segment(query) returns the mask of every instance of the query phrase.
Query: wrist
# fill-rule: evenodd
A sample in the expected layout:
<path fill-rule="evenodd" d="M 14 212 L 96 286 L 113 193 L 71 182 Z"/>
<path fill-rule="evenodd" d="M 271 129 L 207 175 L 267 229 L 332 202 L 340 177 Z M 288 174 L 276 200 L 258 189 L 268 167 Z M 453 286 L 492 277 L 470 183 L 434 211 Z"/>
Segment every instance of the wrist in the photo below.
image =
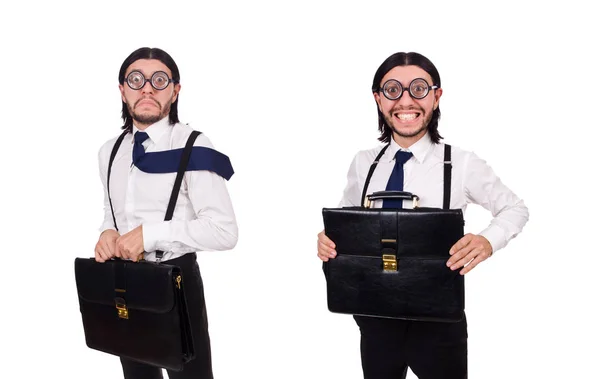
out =
<path fill-rule="evenodd" d="M 114 229 L 107 229 L 103 231 L 102 231 L 100 235 L 101 236 L 105 235 L 106 234 L 116 233 L 118 236 L 118 232 Z"/>

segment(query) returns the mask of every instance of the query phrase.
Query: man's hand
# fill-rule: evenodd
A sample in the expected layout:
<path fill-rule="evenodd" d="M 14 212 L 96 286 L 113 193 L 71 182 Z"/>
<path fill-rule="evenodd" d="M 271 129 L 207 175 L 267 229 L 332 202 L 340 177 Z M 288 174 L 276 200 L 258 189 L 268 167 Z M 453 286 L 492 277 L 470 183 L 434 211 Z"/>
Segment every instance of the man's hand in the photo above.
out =
<path fill-rule="evenodd" d="M 454 244 L 450 250 L 451 257 L 447 262 L 447 266 L 454 270 L 460 268 L 464 268 L 460 271 L 460 275 L 464 275 L 474 268 L 481 262 L 488 258 L 492 255 L 492 247 L 489 241 L 484 236 L 469 234 L 467 234 Z"/>
<path fill-rule="evenodd" d="M 120 237 L 116 241 L 117 253 L 114 255 L 125 259 L 129 259 L 133 261 L 138 261 L 140 255 L 144 252 L 143 233 L 142 229 L 142 225 L 141 225 Z"/>
<path fill-rule="evenodd" d="M 95 254 L 95 260 L 98 262 L 104 262 L 111 259 L 112 257 L 116 256 L 117 250 L 116 245 L 116 241 L 120 236 L 118 232 L 111 229 L 109 229 L 102 232 L 96 245 L 94 250 Z"/>
<path fill-rule="evenodd" d="M 335 245 L 325 234 L 323 229 L 318 235 L 318 256 L 322 261 L 327 262 L 331 258 L 335 258 L 337 254 L 335 250 Z"/>

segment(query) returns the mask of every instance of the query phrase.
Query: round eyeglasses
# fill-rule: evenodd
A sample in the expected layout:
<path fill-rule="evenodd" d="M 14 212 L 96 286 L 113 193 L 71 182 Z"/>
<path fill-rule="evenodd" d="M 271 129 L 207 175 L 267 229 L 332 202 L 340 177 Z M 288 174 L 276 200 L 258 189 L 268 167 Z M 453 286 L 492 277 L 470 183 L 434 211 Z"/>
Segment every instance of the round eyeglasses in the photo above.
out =
<path fill-rule="evenodd" d="M 171 83 L 178 83 L 178 80 L 170 79 L 167 73 L 163 71 L 157 71 L 153 73 L 150 79 L 146 79 L 143 73 L 139 71 L 133 71 L 127 75 L 126 81 L 129 87 L 134 90 L 139 90 L 145 86 L 146 82 L 150 82 L 152 87 L 157 90 L 164 90 Z"/>
<path fill-rule="evenodd" d="M 422 99 L 426 97 L 431 89 L 435 89 L 440 88 L 436 85 L 429 86 L 429 85 L 425 79 L 417 78 L 412 80 L 408 88 L 408 92 L 410 96 L 414 99 Z M 394 79 L 389 79 L 391 80 L 386 81 L 383 86 L 379 89 L 384 95 L 387 99 L 392 100 L 396 100 L 401 98 L 405 90 L 400 82 Z"/>

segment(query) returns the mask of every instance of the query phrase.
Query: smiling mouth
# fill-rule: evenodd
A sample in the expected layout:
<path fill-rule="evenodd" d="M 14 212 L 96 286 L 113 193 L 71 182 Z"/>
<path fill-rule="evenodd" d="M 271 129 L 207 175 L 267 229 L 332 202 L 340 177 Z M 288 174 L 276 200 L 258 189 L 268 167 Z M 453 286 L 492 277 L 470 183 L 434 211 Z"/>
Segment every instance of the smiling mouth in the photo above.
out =
<path fill-rule="evenodd" d="M 406 123 L 411 122 L 418 118 L 421 114 L 416 112 L 414 113 L 393 113 L 394 117 L 402 123 Z"/>

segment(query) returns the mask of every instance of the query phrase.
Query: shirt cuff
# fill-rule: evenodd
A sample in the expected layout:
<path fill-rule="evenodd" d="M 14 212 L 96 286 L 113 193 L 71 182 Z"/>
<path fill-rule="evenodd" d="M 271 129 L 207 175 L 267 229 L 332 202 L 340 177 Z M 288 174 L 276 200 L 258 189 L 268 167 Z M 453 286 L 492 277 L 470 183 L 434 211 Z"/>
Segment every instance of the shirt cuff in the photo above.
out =
<path fill-rule="evenodd" d="M 492 248 L 492 253 L 494 253 L 502 248 L 506 245 L 506 240 L 504 230 L 500 227 L 496 225 L 491 225 L 483 231 L 478 235 L 484 236 L 490 243 Z"/>
<path fill-rule="evenodd" d="M 157 245 L 159 241 L 164 241 L 169 240 L 170 224 L 169 220 L 156 223 L 144 223 L 142 227 L 144 247 L 144 251 L 149 252 L 153 252 L 157 250 Z"/>
<path fill-rule="evenodd" d="M 116 230 L 114 226 L 111 221 L 111 223 L 103 223 L 99 229 L 98 229 L 100 233 L 102 233 L 107 230 Z"/>

